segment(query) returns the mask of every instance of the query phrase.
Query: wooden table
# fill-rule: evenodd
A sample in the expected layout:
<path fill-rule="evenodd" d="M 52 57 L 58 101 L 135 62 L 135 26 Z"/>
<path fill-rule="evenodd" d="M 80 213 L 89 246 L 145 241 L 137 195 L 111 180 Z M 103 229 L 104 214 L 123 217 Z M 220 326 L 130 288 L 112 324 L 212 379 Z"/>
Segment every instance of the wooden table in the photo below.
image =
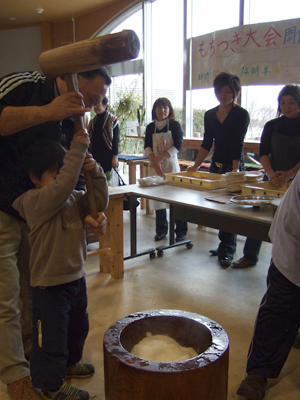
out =
<path fill-rule="evenodd" d="M 126 155 L 120 154 L 122 155 L 118 155 L 119 161 L 122 162 L 126 162 L 129 168 L 129 184 L 135 184 L 136 182 L 136 166 L 140 166 L 140 178 L 144 178 L 144 177 L 148 176 L 148 166 L 149 162 L 148 158 L 143 156 L 130 155 Z M 149 205 L 145 198 L 141 198 L 141 209 L 147 209 L 147 214 L 150 214 Z"/>
<path fill-rule="evenodd" d="M 120 162 L 126 162 L 126 163 L 129 167 L 129 184 L 135 184 L 136 182 L 136 166 L 139 165 L 140 167 L 140 177 L 144 177 L 147 176 L 147 172 L 148 162 L 149 162 L 148 158 L 144 156 L 134 155 L 118 154 L 118 158 Z"/>
<path fill-rule="evenodd" d="M 199 149 L 201 144 L 202 144 L 203 139 L 197 138 L 184 138 L 183 141 L 183 148 L 195 149 Z M 257 141 L 245 140 L 244 145 L 244 153 L 250 153 L 259 154 L 259 144 L 261 144 Z"/>
<path fill-rule="evenodd" d="M 222 190 L 205 191 L 178 187 L 166 184 L 165 185 L 142 188 L 137 185 L 131 185 L 115 188 L 109 188 L 110 199 L 108 209 L 105 211 L 108 219 L 108 228 L 104 237 L 101 237 L 101 247 L 110 248 L 115 257 L 108 257 L 106 254 L 100 255 L 100 269 L 103 273 L 111 271 L 111 276 L 116 279 L 123 278 L 124 273 L 123 228 L 123 201 L 124 195 L 132 195 L 132 205 L 136 197 L 142 197 L 165 202 L 170 204 L 170 220 L 178 219 L 237 234 L 254 238 L 260 240 L 269 241 L 268 233 L 273 217 L 273 212 L 271 206 L 263 206 L 257 209 L 249 206 L 242 206 L 231 203 L 229 204 L 220 204 L 206 200 L 205 197 L 224 194 L 226 192 Z M 144 254 L 148 254 L 154 251 L 154 249 L 149 249 L 137 254 L 136 213 L 136 209 L 134 205 L 131 209 L 131 256 L 127 258 L 132 258 Z M 174 230 L 170 229 L 170 244 L 174 243 Z"/>
<path fill-rule="evenodd" d="M 249 140 L 248 141 L 244 141 L 244 149 L 243 147 L 244 157 L 247 159 L 251 162 L 255 164 L 260 165 L 260 164 L 255 158 L 248 154 L 248 153 L 252 153 L 256 155 L 260 154 L 259 153 L 259 147 L 260 143 L 257 141 L 251 140 L 253 141 Z M 203 139 L 197 138 L 184 138 L 183 141 L 183 146 L 181 147 L 188 149 L 194 149 L 199 150 L 202 143 Z"/>

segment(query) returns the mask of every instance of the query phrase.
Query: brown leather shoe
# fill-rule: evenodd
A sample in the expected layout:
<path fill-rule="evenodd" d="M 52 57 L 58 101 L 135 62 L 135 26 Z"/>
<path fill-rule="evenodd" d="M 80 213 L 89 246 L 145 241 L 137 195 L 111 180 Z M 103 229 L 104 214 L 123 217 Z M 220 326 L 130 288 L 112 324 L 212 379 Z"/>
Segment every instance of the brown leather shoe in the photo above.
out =
<path fill-rule="evenodd" d="M 251 262 L 244 257 L 241 257 L 240 259 L 232 263 L 232 268 L 244 268 L 256 265 L 256 263 Z"/>
<path fill-rule="evenodd" d="M 29 376 L 26 377 L 21 379 L 17 381 L 11 383 L 7 385 L 7 389 L 9 396 L 11 400 L 41 400 L 42 398 L 37 391 L 32 385 L 32 384 L 31 380 Z"/>

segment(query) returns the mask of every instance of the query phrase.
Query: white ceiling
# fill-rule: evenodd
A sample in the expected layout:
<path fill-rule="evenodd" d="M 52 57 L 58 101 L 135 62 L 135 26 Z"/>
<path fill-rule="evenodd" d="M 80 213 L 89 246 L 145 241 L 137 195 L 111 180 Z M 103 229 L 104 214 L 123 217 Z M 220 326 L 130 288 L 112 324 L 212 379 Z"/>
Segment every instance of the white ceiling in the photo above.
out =
<path fill-rule="evenodd" d="M 97 9 L 103 6 L 117 2 L 119 0 L 0 0 L 0 28 L 8 28 L 21 25 L 39 23 L 43 21 L 52 22 L 69 20 Z M 38 8 L 45 9 L 40 15 L 34 10 Z M 18 18 L 12 21 L 9 18 Z"/>

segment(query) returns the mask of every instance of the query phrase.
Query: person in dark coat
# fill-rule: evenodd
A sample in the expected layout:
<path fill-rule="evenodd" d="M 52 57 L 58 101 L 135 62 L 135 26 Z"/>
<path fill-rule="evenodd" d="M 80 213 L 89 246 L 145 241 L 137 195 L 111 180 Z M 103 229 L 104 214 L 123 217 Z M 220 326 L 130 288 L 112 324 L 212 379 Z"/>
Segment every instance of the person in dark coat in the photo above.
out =
<path fill-rule="evenodd" d="M 93 107 L 97 115 L 91 120 L 88 126 L 88 130 L 91 142 L 90 146 L 93 156 L 103 169 L 105 173 L 110 172 L 113 167 L 118 167 L 119 162 L 118 159 L 119 129 L 119 125 L 118 118 L 108 111 L 108 100 L 105 96 L 101 103 Z"/>

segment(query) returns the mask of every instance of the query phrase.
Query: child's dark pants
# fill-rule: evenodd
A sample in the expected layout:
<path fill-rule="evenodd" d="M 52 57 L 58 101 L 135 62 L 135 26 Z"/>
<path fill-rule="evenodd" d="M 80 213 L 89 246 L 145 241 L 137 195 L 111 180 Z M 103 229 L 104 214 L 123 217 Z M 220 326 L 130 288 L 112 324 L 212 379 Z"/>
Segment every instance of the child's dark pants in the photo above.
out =
<path fill-rule="evenodd" d="M 30 357 L 30 367 L 33 385 L 34 387 L 42 389 L 57 389 L 61 385 L 66 373 L 67 366 L 77 363 L 81 360 L 84 343 L 88 333 L 89 327 L 87 309 L 87 298 L 85 277 L 69 283 L 60 285 L 47 287 L 33 287 L 33 318 L 32 349 Z"/>

